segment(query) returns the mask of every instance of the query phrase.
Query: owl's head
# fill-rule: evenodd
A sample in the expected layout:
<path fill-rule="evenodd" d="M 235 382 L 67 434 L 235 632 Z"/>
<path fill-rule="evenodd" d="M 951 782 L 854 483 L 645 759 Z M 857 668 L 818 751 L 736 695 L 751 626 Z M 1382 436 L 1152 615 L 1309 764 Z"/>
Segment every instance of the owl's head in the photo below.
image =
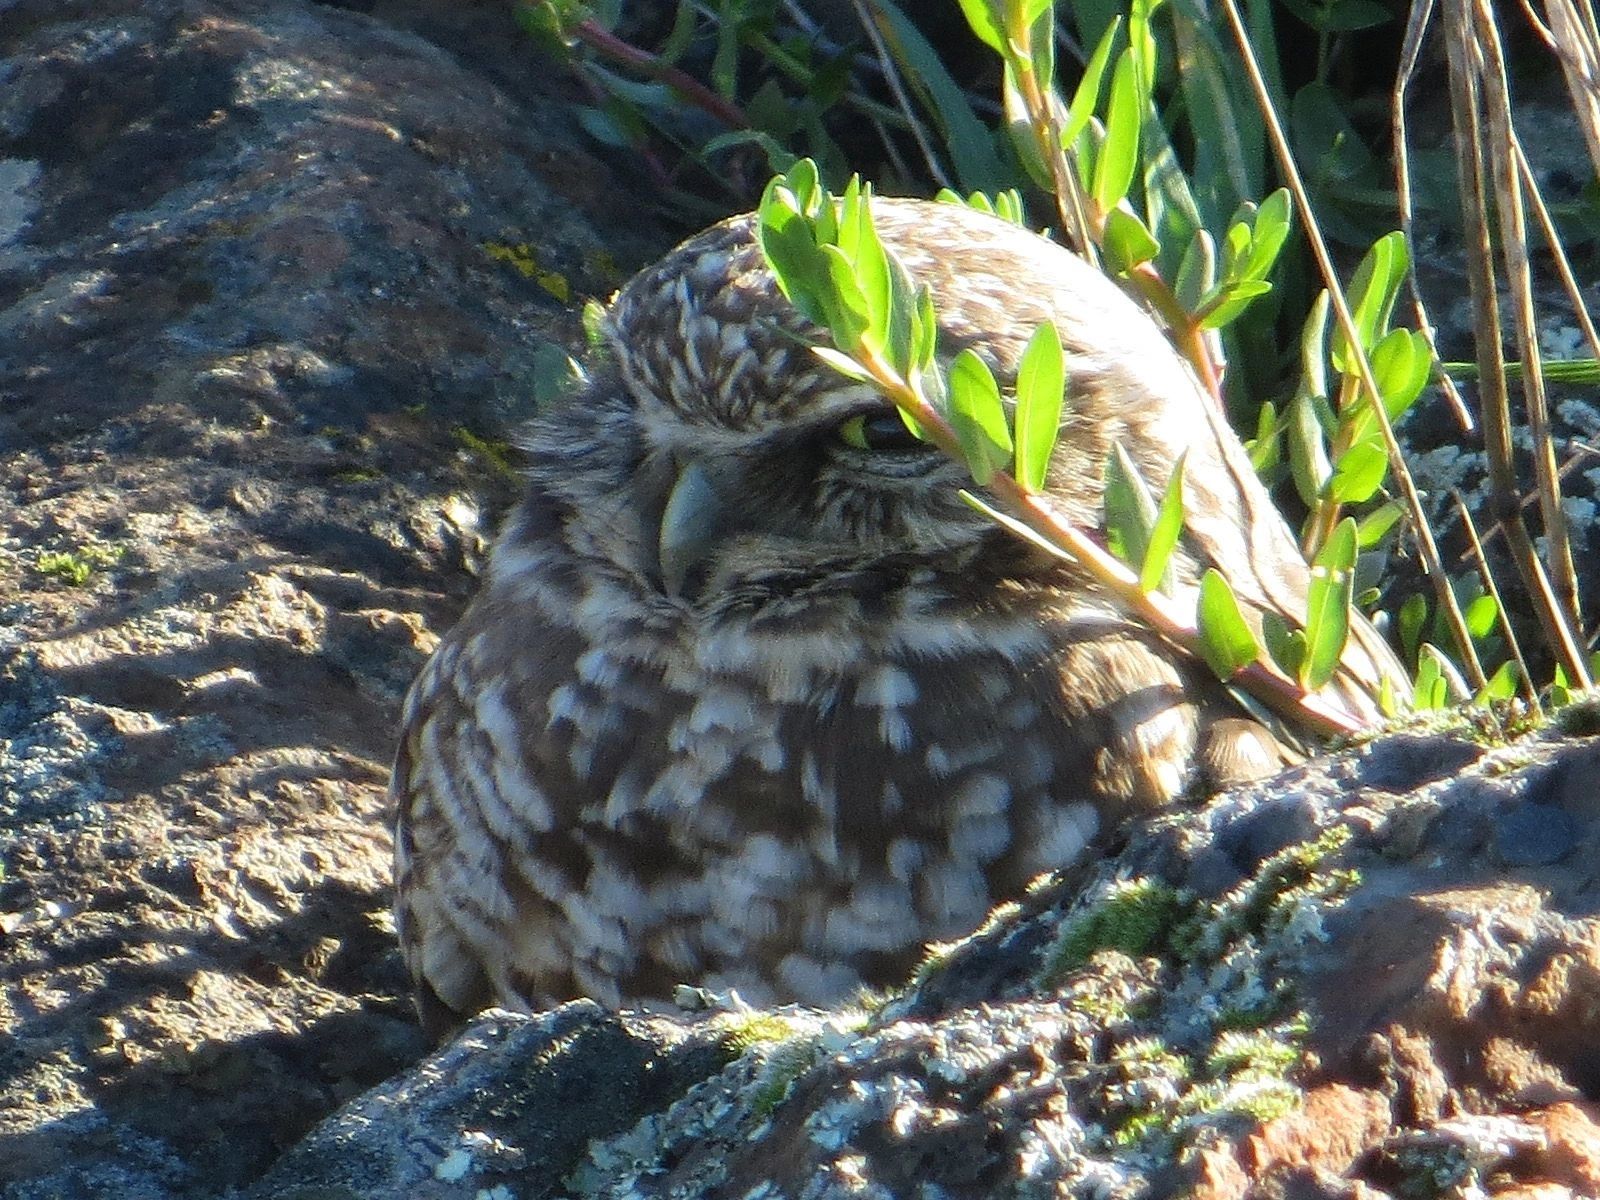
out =
<path fill-rule="evenodd" d="M 617 296 L 606 318 L 612 358 L 597 368 L 583 397 L 535 435 L 536 477 L 542 455 L 558 455 L 564 476 L 586 495 L 592 521 L 613 531 L 613 549 L 668 594 L 696 604 L 757 589 L 793 594 L 810 588 L 864 586 L 913 571 L 974 576 L 986 582 L 1044 567 L 1044 561 L 960 500 L 958 489 L 973 486 L 964 468 L 913 436 L 879 393 L 836 372 L 807 349 L 826 338 L 784 299 L 756 244 L 754 218 L 744 215 L 697 235 L 631 281 Z M 983 357 L 1007 390 L 1028 337 L 1042 320 L 1055 321 L 1066 349 L 1069 380 L 1060 439 L 1048 486 L 1061 509 L 1082 524 L 1098 523 L 1104 463 L 1118 439 L 1159 489 L 1201 420 L 1202 395 L 1155 325 L 1105 278 L 1058 245 L 1008 223 L 958 206 L 879 198 L 873 211 L 881 239 L 917 282 L 930 285 L 940 322 L 939 354 L 946 361 L 966 347 Z"/>

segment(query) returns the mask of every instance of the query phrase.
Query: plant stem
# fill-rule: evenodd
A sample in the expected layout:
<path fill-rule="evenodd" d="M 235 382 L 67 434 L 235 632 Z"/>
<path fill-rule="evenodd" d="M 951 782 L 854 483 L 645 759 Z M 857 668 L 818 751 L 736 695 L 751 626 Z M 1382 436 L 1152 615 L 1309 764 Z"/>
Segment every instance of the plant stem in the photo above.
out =
<path fill-rule="evenodd" d="M 742 110 L 691 76 L 649 52 L 623 40 L 590 18 L 579 22 L 570 29 L 576 37 L 607 57 L 634 67 L 649 77 L 667 85 L 698 107 L 716 117 L 731 128 L 749 128 L 752 124 Z"/>
<path fill-rule="evenodd" d="M 1126 609 L 1189 657 L 1203 662 L 1198 630 L 1168 595 L 1144 590 L 1132 570 L 1054 509 L 1044 495 L 1028 491 L 1008 472 L 995 472 L 985 487 L 1027 527 L 1075 561 Z M 1277 671 L 1261 658 L 1225 681 L 1239 685 L 1283 717 L 1322 736 L 1350 735 L 1364 728 L 1363 722 Z M 889 400 L 914 418 L 926 437 L 955 462 L 968 461 L 954 429 L 928 400 L 877 352 L 863 345 L 850 352 Z"/>

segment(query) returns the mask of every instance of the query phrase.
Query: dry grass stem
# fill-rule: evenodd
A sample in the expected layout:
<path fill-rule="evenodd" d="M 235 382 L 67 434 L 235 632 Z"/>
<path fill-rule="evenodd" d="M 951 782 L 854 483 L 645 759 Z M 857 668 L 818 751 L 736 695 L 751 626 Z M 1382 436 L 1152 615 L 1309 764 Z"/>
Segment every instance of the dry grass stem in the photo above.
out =
<path fill-rule="evenodd" d="M 1471 513 L 1458 491 L 1452 490 L 1452 495 L 1469 542 L 1470 551 L 1480 578 L 1496 606 L 1496 618 L 1520 673 L 1519 686 L 1537 714 L 1543 714 L 1535 685 L 1493 573 L 1488 562 Z"/>
<path fill-rule="evenodd" d="M 1306 229 L 1307 237 L 1327 288 L 1335 316 L 1348 341 L 1367 395 L 1374 398 L 1381 396 L 1318 223 L 1306 189 L 1284 131 L 1273 106 L 1235 0 L 1221 1 L 1244 65 L 1278 163 Z M 1474 689 L 1485 687 L 1487 682 L 1462 613 L 1452 591 L 1420 497 L 1383 404 L 1374 402 L 1371 406 L 1385 443 L 1393 475 L 1409 516 L 1423 565 Z"/>
<path fill-rule="evenodd" d="M 1485 146 L 1494 139 L 1484 127 L 1485 85 L 1493 87 L 1489 109 L 1505 114 L 1497 128 L 1509 130 L 1509 101 L 1502 76 L 1485 59 L 1486 50 L 1498 65 L 1499 38 L 1490 13 L 1472 0 L 1446 0 L 1442 7 L 1452 103 L 1453 129 L 1469 286 L 1473 304 L 1480 406 L 1489 471 L 1492 514 L 1505 530 L 1509 547 L 1553 654 L 1576 686 L 1589 686 L 1589 671 L 1576 633 L 1577 623 L 1551 585 L 1520 512 L 1520 499 L 1513 460 L 1510 407 L 1490 231 L 1492 220 L 1486 184 Z M 1507 241 L 1517 240 L 1522 230 L 1521 205 L 1508 137 L 1497 152 L 1497 199 L 1508 189 L 1513 205 L 1498 215 Z M 1508 266 L 1516 267 L 1516 251 L 1507 251 Z M 1519 327 L 1526 318 L 1517 300 Z M 1538 371 L 1537 347 L 1530 372 Z M 1559 513 L 1559 490 L 1554 508 Z M 1520 258 L 1526 267 L 1525 247 Z"/>
<path fill-rule="evenodd" d="M 1434 0 L 1420 0 L 1411 7 L 1391 103 L 1391 120 L 1398 208 L 1406 243 L 1414 252 L 1417 245 L 1412 198 L 1407 111 L 1408 94 L 1419 61 L 1426 32 L 1434 10 Z M 1421 292 L 1417 274 L 1414 270 L 1407 272 L 1405 283 L 1418 329 L 1426 339 L 1435 367 L 1433 375 L 1462 431 L 1469 434 L 1476 429 L 1476 422 L 1455 382 L 1438 364 L 1442 359 L 1434 336 L 1435 328 Z"/>

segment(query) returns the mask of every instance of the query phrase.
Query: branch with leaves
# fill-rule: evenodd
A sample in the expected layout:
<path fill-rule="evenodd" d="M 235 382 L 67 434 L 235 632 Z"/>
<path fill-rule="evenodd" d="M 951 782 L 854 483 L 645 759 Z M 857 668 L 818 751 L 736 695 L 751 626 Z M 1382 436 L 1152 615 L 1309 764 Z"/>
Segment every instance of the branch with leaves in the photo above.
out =
<path fill-rule="evenodd" d="M 1224 577 L 1212 568 L 1200 580 L 1198 608 L 1187 612 L 1175 596 L 1161 589 L 1183 529 L 1181 462 L 1158 506 L 1151 507 L 1125 460 L 1109 467 L 1106 544 L 1056 511 L 1043 487 L 1059 431 L 1067 374 L 1059 333 L 1048 321 L 1033 331 L 1019 365 L 1011 420 L 991 368 L 974 352 L 964 349 L 945 366 L 937 359 L 937 318 L 930 289 L 916 284 L 879 238 L 872 221 L 870 188 L 854 180 L 837 200 L 821 185 L 815 165 L 804 159 L 769 185 L 758 212 L 760 246 L 784 293 L 804 317 L 828 332 L 832 345 L 815 345 L 812 352 L 846 376 L 876 387 L 896 408 L 911 431 L 963 464 L 994 502 L 964 490 L 962 498 L 1012 531 L 1071 561 L 1139 620 L 1184 652 L 1211 665 L 1221 679 L 1241 688 L 1296 726 L 1324 735 L 1355 733 L 1364 722 L 1317 692 L 1337 671 L 1348 633 L 1357 536 L 1354 521 L 1346 520 L 1314 566 L 1307 620 L 1295 630 L 1279 617 L 1264 652 Z"/>

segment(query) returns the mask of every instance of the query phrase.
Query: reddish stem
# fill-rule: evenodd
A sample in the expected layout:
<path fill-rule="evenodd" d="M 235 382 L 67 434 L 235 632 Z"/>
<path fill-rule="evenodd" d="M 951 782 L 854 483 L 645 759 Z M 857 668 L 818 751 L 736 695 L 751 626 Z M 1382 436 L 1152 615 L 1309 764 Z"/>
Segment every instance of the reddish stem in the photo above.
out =
<path fill-rule="evenodd" d="M 749 128 L 752 124 L 742 110 L 681 70 L 661 60 L 658 56 L 623 40 L 591 19 L 585 19 L 572 27 L 572 31 L 579 39 L 606 56 L 634 67 L 649 77 L 667 85 L 698 107 L 716 117 L 731 128 Z"/>

